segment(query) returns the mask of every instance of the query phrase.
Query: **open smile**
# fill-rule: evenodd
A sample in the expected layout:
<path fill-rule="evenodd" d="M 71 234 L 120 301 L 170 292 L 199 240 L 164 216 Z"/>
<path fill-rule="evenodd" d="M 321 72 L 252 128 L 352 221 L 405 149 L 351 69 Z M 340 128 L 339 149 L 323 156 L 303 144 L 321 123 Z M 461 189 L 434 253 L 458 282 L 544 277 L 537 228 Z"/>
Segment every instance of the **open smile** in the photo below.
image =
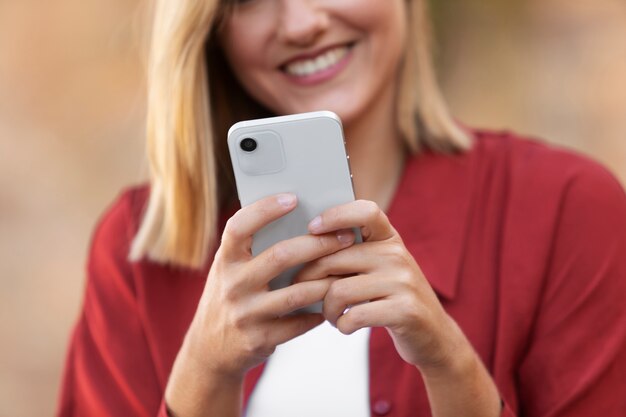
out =
<path fill-rule="evenodd" d="M 348 62 L 355 43 L 332 46 L 324 49 L 316 53 L 305 55 L 301 55 L 292 59 L 286 63 L 280 66 L 280 70 L 285 73 L 288 77 L 302 83 L 309 84 L 320 82 L 331 78 L 342 69 Z"/>

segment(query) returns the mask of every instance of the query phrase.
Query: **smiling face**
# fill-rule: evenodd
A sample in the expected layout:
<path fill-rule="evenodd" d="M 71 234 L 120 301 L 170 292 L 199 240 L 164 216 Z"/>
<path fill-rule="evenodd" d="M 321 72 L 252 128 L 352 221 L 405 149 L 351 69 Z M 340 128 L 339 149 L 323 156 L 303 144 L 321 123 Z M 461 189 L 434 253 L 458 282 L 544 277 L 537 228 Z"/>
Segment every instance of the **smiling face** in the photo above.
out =
<path fill-rule="evenodd" d="M 228 18 L 220 34 L 220 41 L 226 57 L 239 81 L 255 99 L 277 114 L 284 114 L 320 110 L 333 110 L 348 124 L 360 117 L 379 97 L 394 97 L 389 92 L 395 88 L 398 68 L 406 40 L 406 0 L 241 0 Z"/>

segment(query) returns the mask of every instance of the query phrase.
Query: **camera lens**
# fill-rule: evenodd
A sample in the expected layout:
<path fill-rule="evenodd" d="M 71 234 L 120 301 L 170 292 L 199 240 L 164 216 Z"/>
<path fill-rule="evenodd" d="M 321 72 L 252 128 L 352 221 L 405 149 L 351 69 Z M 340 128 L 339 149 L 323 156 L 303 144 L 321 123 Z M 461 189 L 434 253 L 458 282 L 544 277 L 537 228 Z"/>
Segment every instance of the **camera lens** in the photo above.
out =
<path fill-rule="evenodd" d="M 243 151 L 248 152 L 253 152 L 257 147 L 257 141 L 251 138 L 245 138 L 240 142 L 240 146 Z"/>

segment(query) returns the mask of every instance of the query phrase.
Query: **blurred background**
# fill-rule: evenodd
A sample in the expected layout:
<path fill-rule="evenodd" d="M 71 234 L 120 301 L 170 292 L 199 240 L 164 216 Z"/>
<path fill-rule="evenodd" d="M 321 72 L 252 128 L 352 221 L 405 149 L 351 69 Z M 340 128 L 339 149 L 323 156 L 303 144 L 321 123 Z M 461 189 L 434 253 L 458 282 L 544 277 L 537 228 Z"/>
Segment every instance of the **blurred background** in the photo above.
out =
<path fill-rule="evenodd" d="M 143 13 L 147 0 L 0 0 L 0 336 L 0 417 L 44 416 L 53 414 L 68 337 L 80 305 L 84 282 L 84 262 L 92 228 L 99 216 L 123 186 L 144 181 L 146 164 L 143 154 L 143 120 L 145 112 L 142 37 L 147 25 Z M 626 184 L 626 2 L 619 0 L 536 0 L 509 2 L 492 0 L 434 1 L 434 13 L 438 38 L 437 59 L 444 89 L 456 117 L 472 126 L 509 129 L 586 153 L 605 164 Z"/>

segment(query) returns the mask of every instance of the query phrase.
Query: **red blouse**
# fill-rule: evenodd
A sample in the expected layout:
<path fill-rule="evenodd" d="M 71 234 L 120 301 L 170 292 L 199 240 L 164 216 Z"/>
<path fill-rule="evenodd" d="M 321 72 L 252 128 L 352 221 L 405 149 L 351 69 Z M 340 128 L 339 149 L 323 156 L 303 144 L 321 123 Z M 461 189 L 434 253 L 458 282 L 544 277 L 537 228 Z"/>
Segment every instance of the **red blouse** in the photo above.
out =
<path fill-rule="evenodd" d="M 506 404 L 503 414 L 534 417 L 581 416 L 626 417 L 626 202 L 626 195 L 618 182 L 603 167 L 579 155 L 505 133 L 477 132 L 474 149 L 461 155 L 447 156 L 426 152 L 409 160 L 388 216 L 440 298 L 447 312 L 457 321 L 492 374 Z M 166 416 L 162 398 L 169 373 L 203 289 L 208 270 L 187 270 L 146 261 L 132 263 L 127 260 L 130 242 L 136 232 L 149 191 L 146 187 L 127 190 L 110 208 L 95 230 L 87 268 L 88 276 L 83 307 L 71 339 L 57 416 Z M 430 416 L 426 393 L 418 369 L 401 361 L 385 328 L 373 328 L 369 342 L 371 416 Z M 249 371 L 244 388 L 246 402 L 262 371 L 262 366 Z"/>

